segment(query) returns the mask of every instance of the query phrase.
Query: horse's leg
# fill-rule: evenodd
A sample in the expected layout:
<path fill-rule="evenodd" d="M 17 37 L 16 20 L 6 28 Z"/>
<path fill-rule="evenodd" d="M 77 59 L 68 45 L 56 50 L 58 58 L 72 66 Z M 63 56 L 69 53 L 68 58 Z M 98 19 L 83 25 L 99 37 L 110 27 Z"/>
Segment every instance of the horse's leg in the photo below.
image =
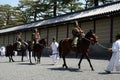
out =
<path fill-rule="evenodd" d="M 12 54 L 11 57 L 12 62 L 16 62 L 13 60 Z"/>
<path fill-rule="evenodd" d="M 40 61 L 40 54 L 42 53 L 38 52 L 37 55 L 37 62 L 39 65 Z"/>
<path fill-rule="evenodd" d="M 65 65 L 66 70 L 68 67 L 66 63 L 65 56 L 66 55 L 62 54 L 63 60 L 63 69 Z"/>
<path fill-rule="evenodd" d="M 78 68 L 80 69 L 80 65 L 84 57 L 84 54 L 82 54 L 80 60 L 78 64 Z"/>
<path fill-rule="evenodd" d="M 29 49 L 29 57 L 30 63 L 32 63 L 31 58 L 32 54 L 31 56 L 31 51 Z"/>
<path fill-rule="evenodd" d="M 36 52 L 33 51 L 33 54 L 35 62 L 36 64 Z"/>
<path fill-rule="evenodd" d="M 11 62 L 11 59 L 9 54 L 8 58 L 9 56 L 9 62 Z"/>
<path fill-rule="evenodd" d="M 41 53 L 41 51 L 39 54 L 38 61 L 40 65 Z"/>
<path fill-rule="evenodd" d="M 94 71 L 93 67 L 90 60 L 88 55 L 86 54 L 85 56 L 88 61 L 92 71 Z"/>
<path fill-rule="evenodd" d="M 22 51 L 22 55 L 21 60 L 23 63 L 24 51 Z"/>
<path fill-rule="evenodd" d="M 37 65 L 39 62 L 39 54 L 37 52 L 36 56 L 37 54 Z"/>

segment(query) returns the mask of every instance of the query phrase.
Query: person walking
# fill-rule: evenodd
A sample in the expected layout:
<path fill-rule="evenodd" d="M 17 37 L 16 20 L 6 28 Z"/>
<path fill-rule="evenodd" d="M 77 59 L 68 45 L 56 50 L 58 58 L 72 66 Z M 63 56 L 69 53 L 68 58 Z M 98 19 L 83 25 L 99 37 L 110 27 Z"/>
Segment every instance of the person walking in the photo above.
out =
<path fill-rule="evenodd" d="M 112 73 L 110 72 L 113 71 L 115 68 L 116 71 L 120 71 L 120 32 L 118 33 L 117 33 L 116 37 L 116 41 L 112 44 L 112 48 L 107 48 L 109 49 L 107 50 L 112 52 L 112 56 L 107 67 L 105 71 L 108 73 Z"/>
<path fill-rule="evenodd" d="M 56 38 L 53 38 L 52 42 L 50 46 L 50 47 L 52 50 L 52 56 L 51 56 L 54 63 L 55 64 L 59 58 L 58 46 L 59 46 L 58 42 L 54 39 Z"/>

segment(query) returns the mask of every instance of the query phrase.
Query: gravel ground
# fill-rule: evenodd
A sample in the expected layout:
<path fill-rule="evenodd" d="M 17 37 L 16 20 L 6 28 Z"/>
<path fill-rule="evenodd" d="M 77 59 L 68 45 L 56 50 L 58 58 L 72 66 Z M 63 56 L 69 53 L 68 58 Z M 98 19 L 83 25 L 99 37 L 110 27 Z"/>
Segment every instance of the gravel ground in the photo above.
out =
<path fill-rule="evenodd" d="M 62 59 L 61 59 L 54 65 L 51 58 L 49 57 L 42 57 L 41 60 L 41 64 L 30 64 L 26 57 L 24 62 L 19 61 L 21 60 L 21 57 L 19 56 L 15 56 L 17 57 L 14 57 L 15 62 L 8 62 L 8 58 L 4 57 L 0 57 L 0 80 L 120 80 L 120 72 L 113 72 L 110 74 L 106 74 L 104 71 L 108 63 L 108 60 L 92 59 L 91 58 L 91 62 L 95 70 L 96 71 L 91 71 L 88 63 L 86 59 L 83 60 L 81 64 L 81 70 L 78 69 L 78 63 L 79 59 L 77 58 L 66 58 L 67 64 L 69 68 L 69 69 L 65 70 L 67 69 L 62 68 Z M 33 61 L 34 63 L 34 60 Z"/>

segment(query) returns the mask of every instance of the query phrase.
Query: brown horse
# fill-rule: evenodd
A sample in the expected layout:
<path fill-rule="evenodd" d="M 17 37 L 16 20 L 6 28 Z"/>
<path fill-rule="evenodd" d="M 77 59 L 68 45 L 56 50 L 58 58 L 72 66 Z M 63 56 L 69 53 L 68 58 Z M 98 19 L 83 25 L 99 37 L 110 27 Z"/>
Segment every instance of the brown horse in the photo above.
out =
<path fill-rule="evenodd" d="M 31 52 L 33 52 L 33 45 L 34 47 L 33 41 L 27 41 L 28 45 L 27 50 L 28 48 L 29 57 L 30 63 L 32 63 L 31 59 L 32 55 Z"/>
<path fill-rule="evenodd" d="M 14 62 L 13 57 L 14 53 L 14 49 L 12 44 L 8 45 L 6 47 L 6 57 L 9 57 L 9 62 L 12 62 L 10 61 Z"/>
<path fill-rule="evenodd" d="M 91 33 L 93 32 L 88 32 L 85 36 L 84 38 L 80 39 L 78 39 L 78 42 L 77 47 L 72 47 L 71 43 L 72 41 L 72 39 L 67 38 L 63 40 L 62 39 L 59 43 L 59 50 L 61 57 L 62 55 L 63 61 L 63 67 L 68 68 L 68 66 L 67 66 L 65 58 L 67 55 L 68 54 L 72 51 L 77 52 L 75 53 L 80 53 L 81 55 L 80 62 L 79 60 L 78 66 L 80 70 L 80 65 L 83 58 L 84 58 L 85 56 L 88 61 L 92 71 L 93 70 L 94 70 L 90 60 L 89 57 L 89 47 L 91 43 L 94 44 L 98 41 L 97 40 L 95 34 Z"/>
<path fill-rule="evenodd" d="M 42 52 L 47 43 L 46 39 L 42 39 L 38 42 L 40 43 L 34 44 L 33 49 L 33 55 L 35 59 L 35 63 L 36 61 L 36 56 L 37 58 L 37 63 L 40 63 L 40 60 Z"/>

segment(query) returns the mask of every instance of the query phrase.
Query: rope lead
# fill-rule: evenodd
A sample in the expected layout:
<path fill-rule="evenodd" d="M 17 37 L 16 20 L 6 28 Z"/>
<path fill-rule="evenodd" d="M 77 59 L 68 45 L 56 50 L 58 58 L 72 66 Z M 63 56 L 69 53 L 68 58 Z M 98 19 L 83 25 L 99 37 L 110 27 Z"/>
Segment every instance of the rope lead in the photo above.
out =
<path fill-rule="evenodd" d="M 108 50 L 108 48 L 97 42 L 96 44 L 97 44 L 101 47 Z"/>

